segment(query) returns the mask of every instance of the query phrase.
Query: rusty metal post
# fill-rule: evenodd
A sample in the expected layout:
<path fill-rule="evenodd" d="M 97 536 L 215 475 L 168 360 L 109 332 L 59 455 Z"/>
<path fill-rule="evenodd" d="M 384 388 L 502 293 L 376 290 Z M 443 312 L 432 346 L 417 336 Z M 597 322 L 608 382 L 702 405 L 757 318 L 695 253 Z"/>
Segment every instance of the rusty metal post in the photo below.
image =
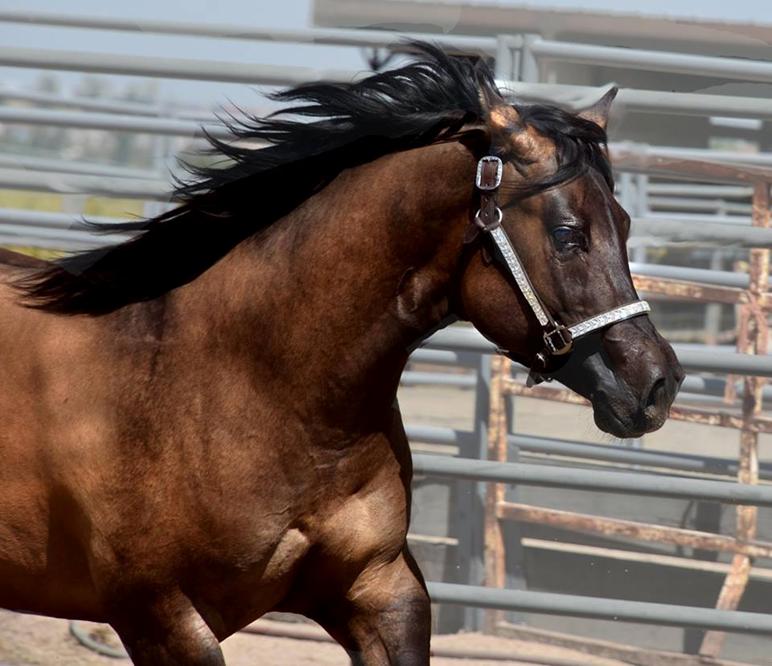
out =
<path fill-rule="evenodd" d="M 742 306 L 740 333 L 738 337 L 738 352 L 751 354 L 766 354 L 768 345 L 768 327 L 762 303 L 768 285 L 770 254 L 768 249 L 752 249 L 749 269 L 750 283 L 749 290 L 750 302 Z M 747 484 L 758 484 L 758 431 L 751 427 L 754 420 L 761 413 L 764 379 L 759 377 L 746 377 L 744 381 L 744 393 L 742 409 L 743 424 L 740 435 L 740 443 L 738 481 Z M 748 583 L 752 562 L 747 554 L 735 554 L 716 603 L 716 609 L 733 610 L 738 607 Z M 769 183 L 758 182 L 754 184 L 753 205 L 753 226 L 770 227 L 770 198 Z M 737 506 L 736 538 L 739 542 L 746 543 L 756 538 L 758 508 L 753 506 Z M 706 633 L 699 654 L 707 658 L 717 658 L 725 639 L 725 632 L 711 631 Z"/>
<path fill-rule="evenodd" d="M 486 489 L 485 516 L 485 558 L 486 586 L 504 589 L 506 580 L 506 566 L 505 549 L 502 528 L 498 516 L 497 508 L 505 498 L 505 486 L 500 483 L 488 483 Z M 510 361 L 502 356 L 496 356 L 491 361 L 490 410 L 487 459 L 503 463 L 507 458 L 506 394 L 504 390 L 504 377 L 510 374 Z M 503 611 L 489 609 L 485 611 L 484 628 L 485 633 L 494 633 L 496 626 L 504 619 Z"/>

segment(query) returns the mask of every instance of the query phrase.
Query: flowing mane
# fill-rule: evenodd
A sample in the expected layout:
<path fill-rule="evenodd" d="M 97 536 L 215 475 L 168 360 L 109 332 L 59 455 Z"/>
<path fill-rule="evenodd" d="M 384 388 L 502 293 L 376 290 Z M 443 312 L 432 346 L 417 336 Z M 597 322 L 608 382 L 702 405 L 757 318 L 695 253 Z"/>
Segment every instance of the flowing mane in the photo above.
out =
<path fill-rule="evenodd" d="M 15 282 L 26 306 L 63 314 L 105 314 L 126 305 L 155 298 L 194 279 L 242 241 L 280 219 L 333 180 L 341 171 L 373 160 L 386 154 L 457 138 L 469 124 L 485 122 L 484 100 L 500 96 L 488 64 L 479 57 L 455 57 L 430 44 L 412 43 L 418 54 L 414 63 L 351 83 L 312 83 L 274 94 L 272 99 L 293 104 L 265 118 L 247 116 L 225 123 L 232 134 L 227 141 L 208 136 L 211 152 L 221 156 L 224 165 L 202 168 L 187 167 L 193 178 L 177 182 L 175 198 L 181 202 L 176 208 L 151 219 L 115 224 L 85 224 L 96 233 L 135 232 L 137 236 L 121 244 L 71 255 L 45 268 L 29 272 Z M 605 156 L 605 132 L 595 124 L 556 107 L 544 105 L 516 105 L 522 120 L 556 142 L 559 169 L 544 182 L 534 183 L 522 194 L 532 193 L 576 177 L 590 167 L 596 168 L 611 183 L 610 167 Z M 256 142 L 269 145 L 255 149 Z"/>

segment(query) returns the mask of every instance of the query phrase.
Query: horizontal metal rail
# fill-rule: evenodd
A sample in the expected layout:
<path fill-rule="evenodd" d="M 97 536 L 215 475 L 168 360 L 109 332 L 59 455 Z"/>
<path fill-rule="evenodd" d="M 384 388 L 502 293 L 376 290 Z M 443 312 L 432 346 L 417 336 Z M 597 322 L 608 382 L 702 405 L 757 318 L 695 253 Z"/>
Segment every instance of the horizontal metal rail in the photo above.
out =
<path fill-rule="evenodd" d="M 645 237 L 664 238 L 671 242 L 719 245 L 725 246 L 730 245 L 748 248 L 772 248 L 772 229 L 757 227 L 704 222 L 699 225 L 688 225 L 663 219 L 651 219 L 644 217 L 637 217 L 632 219 L 631 236 Z"/>
<path fill-rule="evenodd" d="M 675 280 L 686 281 L 705 284 L 738 288 L 749 288 L 749 278 L 747 273 L 675 266 L 663 264 L 648 264 L 637 262 L 630 262 L 630 269 L 632 273 L 648 277 L 662 278 Z M 769 282 L 772 288 L 772 278 Z"/>
<path fill-rule="evenodd" d="M 401 385 L 416 386 L 449 386 L 465 388 L 474 388 L 477 382 L 475 376 L 467 374 L 431 372 L 411 371 L 403 371 L 400 379 Z"/>
<path fill-rule="evenodd" d="M 645 192 L 651 195 L 679 195 L 685 197 L 694 197 L 698 198 L 707 197 L 739 198 L 750 199 L 753 193 L 753 188 L 748 186 L 714 185 L 704 185 L 681 183 L 654 183 L 646 183 Z M 719 160 L 718 152 L 723 155 L 726 151 L 713 151 L 703 150 L 697 155 L 689 155 L 690 159 L 704 159 Z M 737 161 L 744 161 L 745 154 L 728 152 L 726 154 L 737 157 Z M 658 147 L 659 152 L 663 153 L 672 149 L 669 147 Z M 768 164 L 772 164 L 772 156 Z M 751 158 L 758 155 L 750 155 Z"/>
<path fill-rule="evenodd" d="M 718 223 L 743 226 L 750 225 L 751 221 L 748 216 L 744 216 L 713 214 L 709 214 L 682 212 L 665 212 L 647 211 L 646 215 L 646 219 L 653 220 L 665 220 L 696 224 L 709 223 Z"/>
<path fill-rule="evenodd" d="M 53 228 L 36 228 L 33 236 L 28 226 L 3 223 L 0 227 L 0 235 L 4 238 L 6 243 L 15 244 L 21 246 L 46 247 L 55 249 L 62 245 L 61 249 L 69 249 L 101 246 L 128 239 L 129 236 L 116 234 L 108 237 L 93 234 L 87 231 L 75 230 L 64 231 Z"/>
<path fill-rule="evenodd" d="M 76 160 L 55 159 L 7 153 L 0 153 L 0 167 L 23 169 L 33 171 L 44 171 L 62 173 L 68 173 L 84 175 L 95 175 L 112 177 L 148 179 L 152 177 L 152 169 L 138 169 L 94 162 L 84 162 Z M 160 178 L 162 174 L 158 174 L 156 178 Z"/>
<path fill-rule="evenodd" d="M 187 36 L 295 43 L 304 43 L 343 46 L 384 48 L 401 46 L 406 40 L 415 39 L 427 40 L 441 44 L 450 51 L 465 52 L 474 51 L 495 54 L 498 41 L 494 38 L 419 33 L 391 32 L 383 30 L 317 29 L 293 30 L 256 27 L 240 24 L 225 24 L 179 21 L 166 21 L 141 18 L 129 19 L 11 10 L 0 10 L 0 21 L 23 23 L 39 26 L 52 26 L 117 31 L 179 35 Z"/>
<path fill-rule="evenodd" d="M 661 150 L 659 146 L 654 146 L 625 142 L 617 142 L 611 149 L 612 161 L 616 170 L 637 173 L 641 173 L 659 177 L 664 175 L 672 180 L 692 180 L 715 183 L 743 183 L 772 182 L 772 168 L 761 165 L 735 163 L 724 160 L 711 160 L 707 154 L 703 155 L 698 159 L 675 157 L 668 152 L 668 146 Z"/>
<path fill-rule="evenodd" d="M 767 99 L 758 97 L 729 96 L 699 93 L 689 93 L 621 88 L 617 100 L 617 105 L 630 110 L 649 113 L 682 115 L 747 117 L 766 119 L 772 118 L 772 109 Z M 599 97 L 600 89 L 596 87 L 561 84 L 541 83 L 528 83 L 513 81 L 499 80 L 500 87 L 515 98 L 538 101 L 558 102 L 574 108 L 582 108 L 588 106 Z"/>
<path fill-rule="evenodd" d="M 436 582 L 429 582 L 427 586 L 431 600 L 435 603 L 457 604 L 483 608 L 517 611 L 652 624 L 713 629 L 752 634 L 772 635 L 772 615 L 738 611 L 727 611 L 700 607 L 611 599 L 525 590 L 514 590 Z"/>
<path fill-rule="evenodd" d="M 10 233 L 6 235 L 0 227 L 0 246 L 15 248 L 31 248 L 44 249 L 59 252 L 73 252 L 80 251 L 91 248 L 101 247 L 102 244 L 98 240 L 94 242 L 76 242 L 63 238 L 42 238 L 38 236 L 31 236 L 20 233 L 16 234 Z"/>
<path fill-rule="evenodd" d="M 694 198 L 675 196 L 658 196 L 650 194 L 647 201 L 649 207 L 674 211 L 691 211 L 700 212 L 721 211 L 725 213 L 732 213 L 745 216 L 750 220 L 750 216 L 752 211 L 752 207 L 750 203 L 729 201 L 721 199 Z"/>
<path fill-rule="evenodd" d="M 522 452 L 575 458 L 621 464 L 642 466 L 721 476 L 737 476 L 738 463 L 736 459 L 692 455 L 652 449 L 633 449 L 621 446 L 606 445 L 521 434 L 509 434 L 508 443 Z M 406 424 L 405 429 L 410 441 L 449 446 L 461 446 L 464 441 L 471 441 L 475 436 L 472 431 L 457 430 L 449 427 L 412 424 Z M 765 480 L 772 480 L 772 463 L 760 463 L 760 479 Z"/>
<path fill-rule="evenodd" d="M 671 146 L 656 146 L 655 150 L 658 155 L 675 159 L 706 160 L 717 162 L 725 162 L 738 163 L 761 166 L 772 166 L 772 153 L 767 152 L 759 153 L 753 153 L 701 148 L 687 148 Z M 613 142 L 609 145 L 615 149 L 623 147 L 628 148 L 632 146 L 640 146 L 643 151 L 652 148 L 647 144 L 640 144 L 629 142 Z M 649 184 L 650 191 L 655 191 L 659 184 Z M 753 193 L 749 192 L 735 195 L 750 197 Z M 746 188 L 729 186 L 727 189 L 742 190 Z M 682 193 L 686 194 L 689 190 L 681 189 Z"/>
<path fill-rule="evenodd" d="M 456 352 L 439 350 L 425 349 L 417 349 L 410 355 L 410 361 L 415 362 L 444 365 L 454 365 L 470 367 L 476 366 L 478 359 L 470 354 L 460 354 Z"/>
<path fill-rule="evenodd" d="M 150 116 L 159 116 L 164 112 L 161 106 L 155 106 L 124 100 L 104 99 L 74 96 L 69 96 L 2 86 L 0 84 L 0 100 L 6 100 L 23 101 L 46 106 L 53 106 L 63 108 L 71 108 L 102 112 Z"/>
<path fill-rule="evenodd" d="M 127 55 L 104 52 L 87 52 L 0 46 L 0 65 L 5 66 L 63 71 L 75 71 L 100 74 L 128 75 L 145 77 L 283 86 L 322 80 L 348 81 L 367 73 L 347 70 L 325 70 L 296 66 L 276 66 L 238 62 L 154 56 Z"/>
<path fill-rule="evenodd" d="M 767 83 L 772 83 L 772 62 L 756 60 L 700 55 L 575 43 L 541 39 L 536 39 L 528 43 L 529 50 L 538 58 L 569 61 L 573 64 L 597 65 L 610 67 L 724 78 Z"/>
<path fill-rule="evenodd" d="M 632 449 L 621 446 L 607 446 L 518 434 L 508 436 L 509 443 L 526 452 L 602 461 L 607 462 L 654 467 L 689 472 L 725 476 L 736 476 L 738 469 L 738 462 L 734 459 L 673 453 L 659 450 L 641 449 Z M 765 480 L 772 480 L 772 464 L 762 463 L 760 467 L 760 479 Z"/>
<path fill-rule="evenodd" d="M 216 122 L 203 124 L 197 121 L 178 118 L 158 118 L 135 115 L 123 115 L 112 113 L 82 112 L 17 107 L 0 107 L 0 124 L 15 124 L 111 131 L 120 131 L 161 135 L 190 137 L 203 136 L 203 130 L 219 138 L 227 138 L 232 136 L 225 126 Z"/>
<path fill-rule="evenodd" d="M 124 221 L 116 218 L 100 216 L 81 216 L 73 214 L 15 209 L 0 208 L 0 223 L 4 225 L 24 225 L 32 227 L 44 227 L 50 229 L 77 230 L 79 224 L 85 217 L 90 221 L 102 224 L 112 224 Z M 93 238 L 97 238 L 97 236 L 81 229 Z M 67 238 L 69 234 L 62 234 L 62 238 Z M 34 229 L 26 229 L 27 232 L 32 233 Z M 4 230 L 7 226 L 2 226 L 0 231 Z"/>
<path fill-rule="evenodd" d="M 772 506 L 772 486 L 751 485 L 719 481 L 621 471 L 590 470 L 546 465 L 487 461 L 438 455 L 413 453 L 414 473 L 447 478 L 592 491 L 694 500 L 698 499 L 735 504 L 748 504 L 760 506 Z"/>
<path fill-rule="evenodd" d="M 0 168 L 0 188 L 20 189 L 34 191 L 55 192 L 65 194 L 86 194 L 113 197 L 149 200 L 169 201 L 172 195 L 168 184 L 150 180 L 118 178 L 37 172 L 21 171 Z"/>

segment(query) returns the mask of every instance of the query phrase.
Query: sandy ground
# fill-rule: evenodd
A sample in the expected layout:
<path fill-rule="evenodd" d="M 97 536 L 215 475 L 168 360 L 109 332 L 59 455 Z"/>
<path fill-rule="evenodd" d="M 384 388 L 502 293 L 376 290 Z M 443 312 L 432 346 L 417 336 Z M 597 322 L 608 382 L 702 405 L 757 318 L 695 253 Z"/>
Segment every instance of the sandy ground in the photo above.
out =
<path fill-rule="evenodd" d="M 0 611 L 0 666 L 116 666 L 129 663 L 127 659 L 117 659 L 99 655 L 83 646 L 69 633 L 67 621 Z M 332 643 L 239 633 L 226 640 L 222 645 L 228 666 L 347 666 L 350 662 L 341 648 Z M 476 634 L 460 634 L 452 636 L 434 637 L 433 648 L 462 648 L 478 651 L 482 650 L 517 655 L 521 660 L 501 660 L 432 658 L 432 666 L 530 666 L 535 662 L 522 660 L 532 656 L 539 659 L 539 663 L 570 664 L 577 666 L 621 666 L 622 662 L 591 657 L 566 649 Z M 107 626 L 83 623 L 86 628 L 95 631 L 101 640 L 117 647 L 117 638 Z M 285 623 L 265 622 L 269 626 L 274 627 Z"/>

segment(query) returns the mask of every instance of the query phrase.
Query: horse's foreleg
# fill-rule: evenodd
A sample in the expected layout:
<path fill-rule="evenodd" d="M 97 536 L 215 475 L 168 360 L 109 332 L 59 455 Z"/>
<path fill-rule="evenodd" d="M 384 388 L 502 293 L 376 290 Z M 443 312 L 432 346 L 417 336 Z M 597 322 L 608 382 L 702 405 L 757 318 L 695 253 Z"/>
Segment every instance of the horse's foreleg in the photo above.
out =
<path fill-rule="evenodd" d="M 366 569 L 350 590 L 342 607 L 331 613 L 331 617 L 319 620 L 325 627 L 345 648 L 356 666 L 428 666 L 430 653 L 430 603 L 421 574 L 406 548 L 394 562 Z"/>
<path fill-rule="evenodd" d="M 148 603 L 127 603 L 111 613 L 110 622 L 122 640 L 135 666 L 226 666 L 217 638 L 185 596 L 175 595 Z"/>

